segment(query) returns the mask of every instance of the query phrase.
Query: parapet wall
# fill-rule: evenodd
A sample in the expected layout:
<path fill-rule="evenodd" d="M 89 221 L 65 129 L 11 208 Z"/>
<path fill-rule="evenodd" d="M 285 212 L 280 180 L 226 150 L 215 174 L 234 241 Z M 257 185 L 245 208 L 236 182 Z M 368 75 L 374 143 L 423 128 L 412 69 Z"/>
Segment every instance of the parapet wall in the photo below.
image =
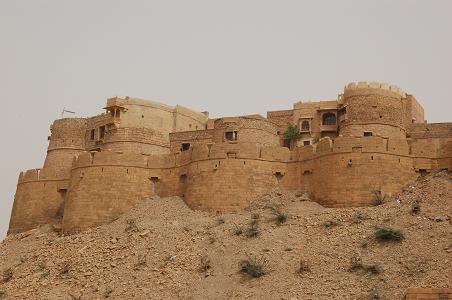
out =
<path fill-rule="evenodd" d="M 279 145 L 278 125 L 260 116 L 245 116 L 243 117 L 228 117 L 217 119 L 214 124 L 213 139 L 214 143 L 221 143 L 225 141 L 224 133 L 228 131 L 237 131 L 237 142 L 254 143 L 264 146 L 272 146 Z"/>
<path fill-rule="evenodd" d="M 64 190 L 67 185 L 67 180 L 44 179 L 40 175 L 41 169 L 32 169 L 22 172 L 19 176 L 19 178 L 9 225 L 8 234 L 13 233 L 20 232 L 34 228 L 40 225 L 52 223 L 62 218 L 64 203 Z"/>
<path fill-rule="evenodd" d="M 374 199 L 374 190 L 380 190 L 386 195 L 392 195 L 400 191 L 401 187 L 413 180 L 418 176 L 412 167 L 413 161 L 409 154 L 408 144 L 402 139 L 394 140 L 377 137 L 363 137 L 359 138 L 349 137 L 340 137 L 333 140 L 326 138 L 322 139 L 315 147 L 307 147 L 312 153 L 299 153 L 300 165 L 300 184 L 303 189 L 313 194 L 316 200 L 323 205 L 331 207 L 358 206 L 371 205 Z"/>
<path fill-rule="evenodd" d="M 154 130 L 146 128 L 121 128 L 123 127 L 110 130 L 106 135 L 102 143 L 102 149 L 107 150 L 119 151 L 149 154 L 162 154 L 169 153 L 169 142 L 167 136 Z"/>
<path fill-rule="evenodd" d="M 260 147 L 254 143 L 234 144 L 213 144 L 210 148 L 206 145 L 195 146 L 188 151 L 163 155 L 145 155 L 129 153 L 119 153 L 112 151 L 83 153 L 74 160 L 63 220 L 63 231 L 70 232 L 80 230 L 110 221 L 115 215 L 125 212 L 144 199 L 155 194 L 162 196 L 182 196 L 190 207 L 212 211 L 233 211 L 246 207 L 252 198 L 278 185 L 286 187 L 295 185 L 292 175 L 288 174 L 286 164 L 290 158 L 289 150 L 285 148 Z"/>
<path fill-rule="evenodd" d="M 379 94 L 383 96 L 387 96 L 392 97 L 399 99 L 406 97 L 406 93 L 402 89 L 395 85 L 391 85 L 387 83 L 372 82 L 368 82 L 362 81 L 364 82 L 359 82 L 355 83 L 355 82 L 347 84 L 344 88 L 344 97 L 356 96 L 357 95 L 375 94 Z"/>

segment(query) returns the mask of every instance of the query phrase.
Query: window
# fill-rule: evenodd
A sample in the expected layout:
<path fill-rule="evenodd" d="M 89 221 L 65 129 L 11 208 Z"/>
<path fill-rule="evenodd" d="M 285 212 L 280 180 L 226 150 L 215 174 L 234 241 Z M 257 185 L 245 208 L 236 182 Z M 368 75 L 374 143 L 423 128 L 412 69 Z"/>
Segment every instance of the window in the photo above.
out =
<path fill-rule="evenodd" d="M 237 140 L 237 131 L 227 131 L 229 132 L 225 132 L 224 137 L 225 140 L 233 141 Z"/>
<path fill-rule="evenodd" d="M 364 132 L 364 136 L 367 137 L 371 136 L 374 134 L 371 132 Z"/>
<path fill-rule="evenodd" d="M 100 139 L 103 139 L 105 136 L 106 128 L 105 126 L 101 126 L 99 129 L 99 133 Z"/>
<path fill-rule="evenodd" d="M 305 120 L 303 122 L 302 120 L 301 127 L 301 131 L 308 131 L 310 130 L 310 126 L 309 121 Z"/>
<path fill-rule="evenodd" d="M 303 141 L 303 145 L 306 146 L 310 145 L 310 141 L 309 140 L 307 141 Z"/>
<path fill-rule="evenodd" d="M 336 115 L 333 113 L 324 113 L 322 117 L 322 124 L 325 125 L 336 125 Z"/>
<path fill-rule="evenodd" d="M 190 143 L 182 143 L 181 146 L 181 151 L 186 151 L 190 149 Z"/>
<path fill-rule="evenodd" d="M 95 129 L 91 129 L 90 134 L 90 140 L 94 140 L 95 138 Z"/>

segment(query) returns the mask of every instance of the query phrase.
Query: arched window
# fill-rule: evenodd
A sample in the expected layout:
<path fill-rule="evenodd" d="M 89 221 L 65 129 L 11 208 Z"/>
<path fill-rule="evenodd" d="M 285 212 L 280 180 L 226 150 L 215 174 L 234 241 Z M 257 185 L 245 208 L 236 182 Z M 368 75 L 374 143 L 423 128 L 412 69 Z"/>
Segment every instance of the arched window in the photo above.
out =
<path fill-rule="evenodd" d="M 322 117 L 322 124 L 325 125 L 336 125 L 336 115 L 333 113 L 324 113 Z"/>
<path fill-rule="evenodd" d="M 302 120 L 301 127 L 301 131 L 308 131 L 310 130 L 310 126 L 309 121 L 305 120 L 303 122 Z"/>

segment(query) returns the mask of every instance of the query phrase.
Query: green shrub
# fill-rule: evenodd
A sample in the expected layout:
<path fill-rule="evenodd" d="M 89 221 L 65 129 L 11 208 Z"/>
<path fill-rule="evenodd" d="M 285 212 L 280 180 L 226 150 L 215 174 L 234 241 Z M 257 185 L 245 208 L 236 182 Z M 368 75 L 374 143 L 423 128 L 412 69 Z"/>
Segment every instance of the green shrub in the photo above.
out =
<path fill-rule="evenodd" d="M 370 264 L 372 265 L 364 265 L 363 268 L 368 274 L 377 274 L 381 272 L 381 269 L 379 265 L 375 264 Z"/>
<path fill-rule="evenodd" d="M 241 226 L 235 225 L 234 232 L 235 235 L 238 236 L 242 234 L 243 232 L 243 228 Z"/>
<path fill-rule="evenodd" d="M 68 262 L 63 262 L 61 266 L 61 269 L 60 274 L 64 275 L 69 273 L 70 269 L 70 266 Z"/>
<path fill-rule="evenodd" d="M 3 271 L 3 282 L 7 282 L 10 281 L 13 277 L 13 272 L 11 268 L 9 268 Z"/>
<path fill-rule="evenodd" d="M 0 300 L 1 300 L 5 298 L 6 298 L 6 292 L 2 291 L 0 291 Z"/>
<path fill-rule="evenodd" d="M 381 190 L 382 189 L 377 189 L 379 190 L 373 190 L 374 197 L 373 204 L 374 206 L 378 206 L 384 204 L 386 197 Z"/>
<path fill-rule="evenodd" d="M 328 220 L 330 221 L 326 221 L 323 225 L 327 228 L 329 228 L 339 225 L 339 222 L 336 220 Z"/>
<path fill-rule="evenodd" d="M 271 210 L 275 217 L 276 223 L 280 225 L 286 222 L 288 217 L 286 213 L 282 212 L 282 211 L 275 207 L 272 207 Z"/>
<path fill-rule="evenodd" d="M 126 222 L 127 225 L 125 229 L 126 232 L 135 232 L 139 231 L 138 226 L 136 224 L 136 220 L 134 219 L 127 219 Z"/>
<path fill-rule="evenodd" d="M 415 200 L 416 201 L 413 201 L 411 208 L 411 212 L 414 214 L 418 214 L 420 211 L 420 205 L 419 201 Z"/>
<path fill-rule="evenodd" d="M 400 241 L 404 239 L 404 235 L 403 234 L 400 230 L 394 229 L 387 227 L 380 227 L 376 229 L 375 234 L 376 238 L 381 241 Z"/>
<path fill-rule="evenodd" d="M 369 217 L 366 214 L 360 211 L 356 212 L 352 217 L 352 222 L 356 224 L 358 224 L 367 219 Z"/>
<path fill-rule="evenodd" d="M 209 269 L 211 268 L 211 263 L 209 257 L 207 255 L 203 255 L 201 258 L 201 271 L 205 272 Z"/>
<path fill-rule="evenodd" d="M 121 215 L 119 212 L 114 212 L 110 217 L 110 221 L 113 222 L 119 219 Z"/>
<path fill-rule="evenodd" d="M 37 264 L 37 265 L 39 269 L 40 270 L 42 271 L 46 269 L 47 267 L 45 262 L 43 261 L 39 261 Z"/>
<path fill-rule="evenodd" d="M 315 144 L 319 142 L 320 138 L 319 136 L 314 136 L 312 140 L 312 143 Z"/>
<path fill-rule="evenodd" d="M 259 220 L 260 218 L 260 217 L 259 213 L 252 213 L 251 215 L 251 219 L 254 220 Z"/>
<path fill-rule="evenodd" d="M 138 260 L 137 265 L 141 266 L 146 265 L 147 261 L 146 255 L 141 254 L 139 255 L 138 256 Z"/>
<path fill-rule="evenodd" d="M 249 258 L 241 262 L 241 271 L 246 273 L 251 276 L 255 278 L 261 277 L 267 273 L 268 266 L 268 262 L 266 258 L 262 257 L 259 259 L 255 257 L 253 258 L 247 257 Z"/>
<path fill-rule="evenodd" d="M 110 287 L 106 287 L 106 289 L 104 293 L 104 298 L 108 298 L 112 296 L 111 295 L 113 291 L 114 290 Z"/>
<path fill-rule="evenodd" d="M 288 126 L 285 132 L 284 133 L 284 139 L 292 141 L 292 140 L 296 140 L 299 136 L 298 126 L 292 124 L 288 124 Z"/>
<path fill-rule="evenodd" d="M 305 272 L 310 272 L 311 270 L 309 262 L 306 260 L 302 259 L 301 258 L 299 267 L 298 272 L 298 274 L 307 273 Z"/>
<path fill-rule="evenodd" d="M 215 234 L 211 232 L 209 233 L 208 234 L 208 239 L 211 244 L 214 244 L 212 243 L 216 242 L 217 239 Z"/>
<path fill-rule="evenodd" d="M 252 220 L 246 231 L 246 236 L 249 238 L 256 237 L 259 233 L 258 225 L 256 220 Z"/>

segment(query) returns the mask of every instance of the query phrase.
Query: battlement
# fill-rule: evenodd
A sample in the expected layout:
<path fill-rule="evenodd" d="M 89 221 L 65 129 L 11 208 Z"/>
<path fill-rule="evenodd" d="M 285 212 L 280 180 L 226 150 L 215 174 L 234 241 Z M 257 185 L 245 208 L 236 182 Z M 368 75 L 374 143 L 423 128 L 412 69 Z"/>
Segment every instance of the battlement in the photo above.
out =
<path fill-rule="evenodd" d="M 41 169 L 37 168 L 35 169 L 31 169 L 23 171 L 20 173 L 18 182 L 20 183 L 34 181 L 39 181 L 40 179 L 40 175 Z"/>
<path fill-rule="evenodd" d="M 376 93 L 380 93 L 386 95 L 394 96 L 398 98 L 406 98 L 406 93 L 402 89 L 395 85 L 391 85 L 387 83 L 371 82 L 367 82 L 364 81 L 360 82 L 354 82 L 347 84 L 344 88 L 344 98 L 353 95 L 359 94 Z"/>

